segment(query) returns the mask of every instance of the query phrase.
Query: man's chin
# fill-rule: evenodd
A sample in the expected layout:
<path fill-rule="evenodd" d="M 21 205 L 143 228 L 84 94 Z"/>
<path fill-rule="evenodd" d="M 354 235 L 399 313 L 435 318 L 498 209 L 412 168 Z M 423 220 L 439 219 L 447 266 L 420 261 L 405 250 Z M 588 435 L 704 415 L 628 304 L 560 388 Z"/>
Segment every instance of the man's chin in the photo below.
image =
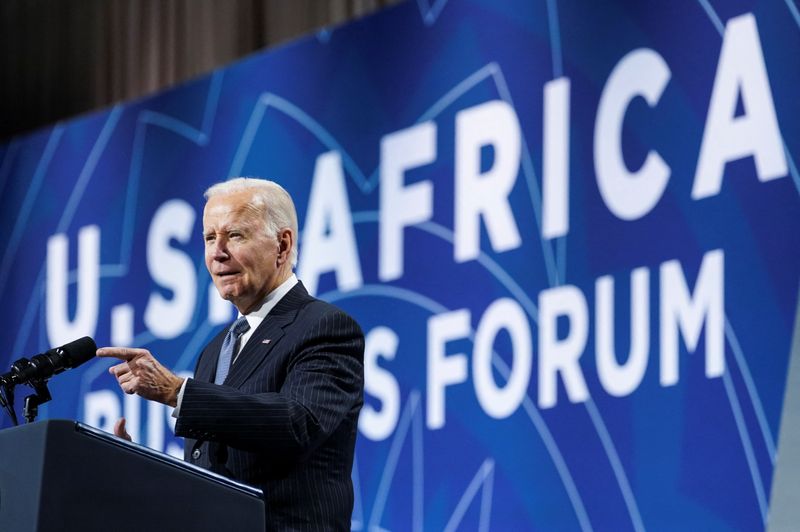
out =
<path fill-rule="evenodd" d="M 216 286 L 217 290 L 221 298 L 230 302 L 235 303 L 235 301 L 239 295 L 239 291 L 232 287 L 228 286 Z"/>

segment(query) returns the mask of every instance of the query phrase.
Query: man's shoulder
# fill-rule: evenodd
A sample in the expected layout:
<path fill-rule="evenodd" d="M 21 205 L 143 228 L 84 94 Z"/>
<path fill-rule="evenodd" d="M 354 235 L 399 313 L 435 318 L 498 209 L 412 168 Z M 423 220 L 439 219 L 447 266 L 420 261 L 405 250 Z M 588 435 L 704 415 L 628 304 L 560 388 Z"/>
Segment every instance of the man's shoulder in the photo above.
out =
<path fill-rule="evenodd" d="M 344 310 L 332 303 L 322 300 L 310 295 L 303 288 L 302 301 L 298 301 L 298 321 L 307 324 L 311 322 L 317 323 L 322 322 L 326 322 L 349 328 L 354 327 L 361 331 L 360 327 L 355 319 Z"/>
<path fill-rule="evenodd" d="M 348 313 L 334 304 L 328 302 L 308 295 L 309 298 L 305 305 L 302 307 L 301 311 L 311 316 L 322 318 L 334 318 L 346 319 L 356 321 Z"/>
<path fill-rule="evenodd" d="M 287 302 L 291 302 L 298 306 L 302 311 L 320 315 L 331 314 L 343 314 L 350 317 L 347 313 L 336 305 L 315 297 L 308 293 L 302 282 L 300 280 L 286 296 Z"/>

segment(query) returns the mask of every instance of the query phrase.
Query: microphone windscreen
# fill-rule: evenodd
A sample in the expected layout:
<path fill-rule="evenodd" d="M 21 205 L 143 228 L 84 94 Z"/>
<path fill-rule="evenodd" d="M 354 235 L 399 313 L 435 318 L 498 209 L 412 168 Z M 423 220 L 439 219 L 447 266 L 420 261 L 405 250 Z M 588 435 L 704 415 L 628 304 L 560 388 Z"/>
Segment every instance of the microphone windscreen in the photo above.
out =
<path fill-rule="evenodd" d="M 85 336 L 62 346 L 61 349 L 68 360 L 67 368 L 73 368 L 78 366 L 91 359 L 96 356 L 97 347 L 93 339 L 89 336 Z"/>

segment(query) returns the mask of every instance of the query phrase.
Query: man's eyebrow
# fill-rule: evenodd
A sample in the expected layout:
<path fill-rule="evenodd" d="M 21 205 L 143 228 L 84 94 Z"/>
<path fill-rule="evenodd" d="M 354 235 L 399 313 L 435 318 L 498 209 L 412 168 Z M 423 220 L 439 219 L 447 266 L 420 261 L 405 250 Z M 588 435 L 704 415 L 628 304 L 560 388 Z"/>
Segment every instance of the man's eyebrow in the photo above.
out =
<path fill-rule="evenodd" d="M 208 235 L 217 234 L 226 234 L 234 232 L 245 233 L 249 232 L 252 229 L 246 224 L 237 224 L 235 225 L 230 225 L 217 228 L 213 228 L 205 229 L 201 232 L 204 236 Z"/>

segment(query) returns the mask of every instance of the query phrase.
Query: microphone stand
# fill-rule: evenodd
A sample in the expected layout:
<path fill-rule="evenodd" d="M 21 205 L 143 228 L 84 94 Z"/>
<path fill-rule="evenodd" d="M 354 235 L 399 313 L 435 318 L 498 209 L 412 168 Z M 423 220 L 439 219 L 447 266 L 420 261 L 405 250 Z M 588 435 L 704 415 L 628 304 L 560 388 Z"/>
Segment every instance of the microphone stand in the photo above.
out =
<path fill-rule="evenodd" d="M 14 384 L 0 377 L 0 385 L 2 388 L 2 393 L 0 393 L 0 405 L 6 410 L 15 426 L 18 426 L 18 421 L 14 407 Z"/>
<path fill-rule="evenodd" d="M 38 406 L 51 400 L 52 398 L 48 388 L 46 379 L 41 378 L 39 379 L 32 379 L 22 383 L 29 385 L 34 389 L 34 393 L 26 397 L 24 403 L 23 414 L 28 424 L 32 423 L 38 414 Z M 19 424 L 14 407 L 14 391 L 16 383 L 7 374 L 0 377 L 0 384 L 4 393 L 0 395 L 0 405 L 7 410 L 15 426 Z M 29 359 L 22 358 L 14 363 L 12 367 L 20 370 L 26 368 L 30 363 Z"/>
<path fill-rule="evenodd" d="M 32 423 L 38 414 L 38 406 L 51 400 L 52 397 L 47 386 L 47 381 L 42 379 L 35 380 L 29 381 L 29 385 L 34 388 L 35 393 L 27 396 L 24 401 L 23 414 L 27 422 L 28 423 Z"/>

